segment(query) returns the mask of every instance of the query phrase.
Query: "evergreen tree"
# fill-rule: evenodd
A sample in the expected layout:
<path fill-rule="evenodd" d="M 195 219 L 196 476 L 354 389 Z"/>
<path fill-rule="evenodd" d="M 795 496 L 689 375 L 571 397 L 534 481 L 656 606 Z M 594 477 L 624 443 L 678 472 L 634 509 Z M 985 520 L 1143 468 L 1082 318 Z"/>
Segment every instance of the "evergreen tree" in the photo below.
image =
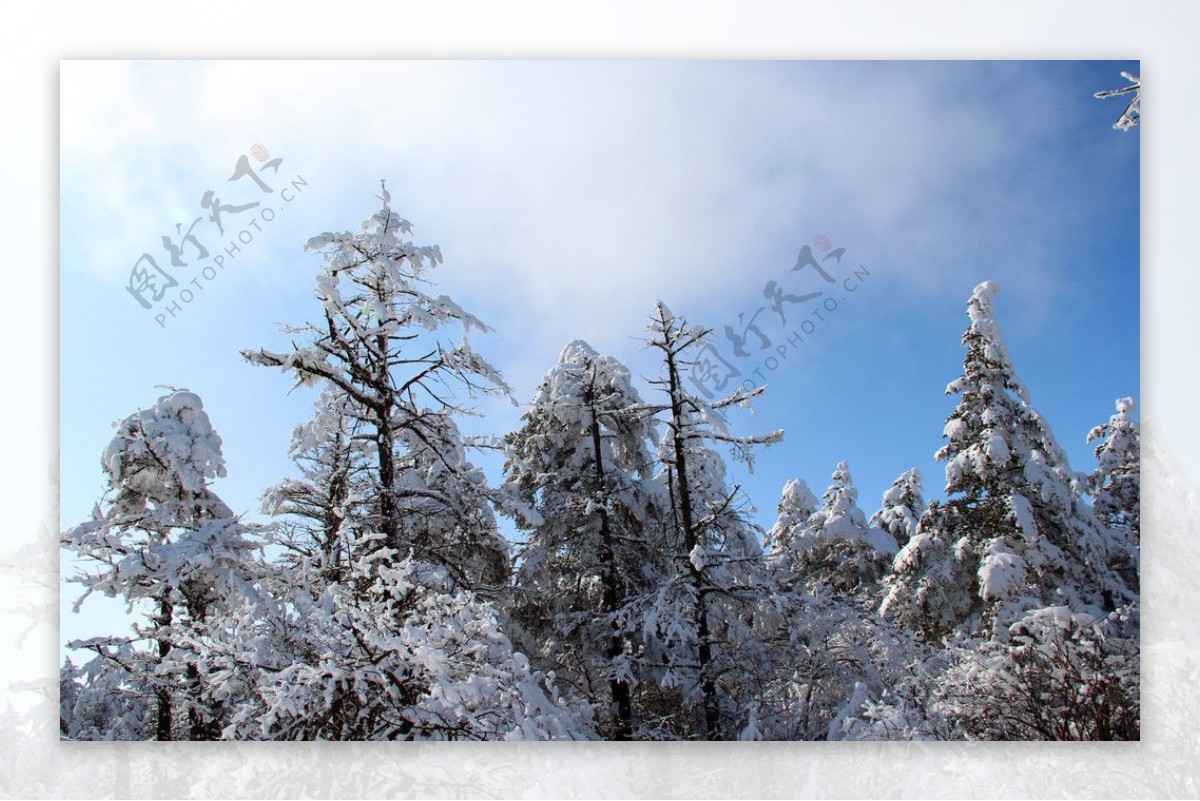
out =
<path fill-rule="evenodd" d="M 204 640 L 223 623 L 223 614 L 239 595 L 254 595 L 255 568 L 248 553 L 255 545 L 248 530 L 210 488 L 211 481 L 225 474 L 220 442 L 198 396 L 183 389 L 160 397 L 152 408 L 133 414 L 121 422 L 102 459 L 110 491 L 89 520 L 63 533 L 61 545 L 79 556 L 85 565 L 74 579 L 86 588 L 75 609 L 94 591 L 126 600 L 131 611 L 136 606 L 153 610 L 145 623 L 134 623 L 134 637 L 95 638 L 72 644 L 93 651 L 111 667 L 128 673 L 127 684 L 143 694 L 149 687 L 155 695 L 155 739 L 214 739 L 222 726 L 220 705 L 211 701 L 204 672 Z M 98 664 L 88 670 L 113 686 L 113 676 Z"/>
<path fill-rule="evenodd" d="M 1089 432 L 1088 442 L 1096 441 L 1095 454 L 1099 464 L 1090 477 L 1089 484 L 1094 500 L 1094 507 L 1099 518 L 1110 526 L 1128 528 L 1140 542 L 1140 423 L 1132 417 L 1137 408 L 1133 398 L 1121 398 L 1116 403 L 1116 412 L 1107 423 L 1095 427 Z"/>
<path fill-rule="evenodd" d="M 290 352 L 242 351 L 251 363 L 281 368 L 295 377 L 298 385 L 324 384 L 351 429 L 374 445 L 365 479 L 367 515 L 360 520 L 364 530 L 383 533 L 383 542 L 398 554 L 413 553 L 422 561 L 443 565 L 462 587 L 485 588 L 503 582 L 507 563 L 507 546 L 488 507 L 488 491 L 481 472 L 466 459 L 463 440 L 453 417 L 469 412 L 464 399 L 476 393 L 509 393 L 506 384 L 486 360 L 472 350 L 466 336 L 473 329 L 486 333 L 487 327 L 447 297 L 425 294 L 426 274 L 442 261 L 438 247 L 417 246 L 407 239 L 412 225 L 391 210 L 385 189 L 381 209 L 363 223 L 361 233 L 326 233 L 309 239 L 306 249 L 323 254 L 325 265 L 316 282 L 316 295 L 321 304 L 321 322 L 284 330 L 297 337 Z M 463 338 L 455 346 L 438 337 L 451 324 L 461 327 Z"/>
<path fill-rule="evenodd" d="M 922 514 L 915 533 L 894 559 L 891 573 L 883 579 L 884 595 L 880 608 L 880 615 L 907 628 L 918 631 L 928 640 L 939 640 L 961 622 L 978 613 L 977 564 L 965 547 L 968 540 L 956 538 L 953 534 L 967 526 L 959 507 L 934 501 Z"/>
<path fill-rule="evenodd" d="M 515 617 L 543 665 L 554 670 L 558 680 L 575 686 L 589 698 L 606 700 L 596 705 L 599 719 L 610 739 L 627 740 L 635 734 L 635 688 L 644 681 L 640 640 L 642 606 L 665 569 L 662 544 L 652 539 L 665 499 L 659 485 L 652 481 L 652 420 L 625 367 L 615 359 L 598 354 L 585 342 L 575 341 L 564 349 L 557 364 L 546 374 L 523 418 L 523 427 L 507 437 L 505 471 L 509 488 L 537 514 L 520 521 L 529 533 L 516 574 Z"/>
<path fill-rule="evenodd" d="M 263 497 L 263 512 L 282 518 L 279 532 L 273 540 L 285 548 L 281 561 L 322 584 L 344 580 L 353 551 L 355 522 L 369 517 L 370 511 L 363 501 L 370 496 L 367 479 L 370 454 L 367 441 L 358 434 L 359 427 L 345 400 L 327 386 L 317 400 L 314 417 L 294 430 L 290 452 L 300 472 L 300 476 L 287 478 L 267 491 Z"/>
<path fill-rule="evenodd" d="M 842 737 L 843 711 L 864 686 L 882 686 L 872 661 L 891 639 L 874 618 L 877 583 L 896 547 L 887 532 L 871 528 L 856 503 L 857 492 L 844 462 L 833 472 L 833 483 L 819 502 L 800 478 L 786 484 L 776 523 L 766 537 L 774 580 L 769 614 L 761 614 L 757 634 L 766 666 L 762 703 L 758 711 L 760 732 L 767 739 L 810 740 Z"/>
<path fill-rule="evenodd" d="M 1136 594 L 1140 591 L 1140 423 L 1132 418 L 1136 405 L 1132 398 L 1121 398 L 1116 403 L 1117 413 L 1105 424 L 1093 428 L 1088 437 L 1089 442 L 1101 440 L 1094 450 L 1099 465 L 1088 478 L 1088 486 L 1093 499 L 1093 508 L 1100 521 L 1106 525 L 1115 544 L 1110 548 L 1109 567 L 1121 577 L 1125 585 Z"/>
<path fill-rule="evenodd" d="M 768 555 L 773 563 L 781 563 L 789 569 L 793 560 L 797 557 L 801 549 L 801 543 L 807 535 L 809 520 L 818 507 L 819 501 L 803 479 L 797 478 L 791 480 L 785 485 L 778 505 L 776 522 L 766 535 L 765 544 Z"/>
<path fill-rule="evenodd" d="M 819 595 L 828 592 L 872 606 L 877 582 L 882 577 L 897 549 L 895 541 L 889 533 L 868 525 L 865 515 L 857 504 L 857 492 L 846 463 L 840 462 L 831 477 L 833 482 L 822 496 L 823 504 L 810 517 L 793 541 L 791 569 L 796 582 L 802 582 L 808 592 Z"/>
<path fill-rule="evenodd" d="M 97 655 L 81 667 L 77 667 L 68 657 L 60 672 L 59 694 L 60 716 L 60 737 L 65 740 L 155 740 L 158 697 L 154 687 L 147 683 L 145 673 L 132 671 L 127 666 L 138 664 L 140 658 L 129 643 L 123 643 L 115 653 L 115 658 Z"/>
<path fill-rule="evenodd" d="M 272 579 L 274 605 L 262 621 L 243 620 L 244 636 L 215 654 L 230 693 L 244 699 L 229 736 L 270 739 L 578 738 L 592 736 L 590 715 L 562 699 L 498 628 L 495 609 L 482 595 L 499 591 L 508 576 L 508 544 L 500 534 L 488 500 L 499 497 L 466 455 L 467 444 L 455 421 L 472 394 L 509 392 L 495 369 L 470 349 L 465 334 L 487 328 L 445 296 L 433 297 L 422 291 L 426 272 L 442 260 L 437 248 L 417 247 L 404 238 L 411 226 L 392 212 L 385 191 L 381 210 L 363 224 L 363 234 L 325 234 L 309 240 L 308 249 L 323 252 L 326 267 L 316 281 L 324 322 L 288 331 L 302 335 L 290 353 L 242 352 L 251 362 L 280 368 L 324 389 L 315 419 L 298 430 L 292 449 L 302 474 L 269 492 L 267 505 L 292 519 L 284 543 L 292 553 Z M 464 337 L 456 347 L 439 340 L 443 327 L 460 324 Z"/>
<path fill-rule="evenodd" d="M 685 726 L 681 733 L 688 737 L 692 731 L 706 739 L 735 738 L 749 722 L 749 708 L 737 696 L 739 683 L 744 686 L 748 678 L 742 666 L 753 663 L 753 612 L 767 596 L 766 573 L 757 533 L 741 513 L 738 487 L 726 484 L 724 460 L 705 443 L 721 443 L 731 447 L 734 457 L 752 465 L 753 447 L 780 441 L 783 432 L 738 437 L 730 432 L 722 410 L 737 405 L 745 406 L 763 390 L 740 390 L 713 403 L 687 392 L 681 378 L 690 367 L 711 332 L 688 324 L 659 302 L 651 324 L 648 343 L 661 354 L 664 376 L 651 382 L 669 397 L 663 409 L 666 431 L 660 447 L 661 479 L 670 499 L 669 537 L 675 569 L 673 577 L 659 591 L 645 623 L 650 640 L 657 640 L 667 666 L 659 683 L 683 688 L 685 704 L 699 702 L 702 719 L 693 727 Z"/>
<path fill-rule="evenodd" d="M 921 487 L 921 476 L 918 470 L 914 467 L 897 478 L 883 496 L 880 508 L 873 514 L 869 521 L 871 525 L 886 531 L 896 542 L 898 548 L 903 548 L 916 532 L 920 517 L 926 507 Z"/>
<path fill-rule="evenodd" d="M 954 630 L 1006 640 L 1009 627 L 1028 610 L 1064 604 L 1077 611 L 1102 614 L 1136 598 L 1112 565 L 1118 561 L 1119 545 L 1082 497 L 1082 478 L 1074 473 L 1015 371 L 994 315 L 995 284 L 986 282 L 977 286 L 968 304 L 969 326 L 962 339 L 966 349 L 963 375 L 949 385 L 946 392 L 960 397 L 945 426 L 946 443 L 935 456 L 946 463 L 946 504 L 932 506 L 922 518 L 917 534 L 899 555 L 890 591 L 882 607 L 884 613 L 916 625 L 933 637 Z"/>

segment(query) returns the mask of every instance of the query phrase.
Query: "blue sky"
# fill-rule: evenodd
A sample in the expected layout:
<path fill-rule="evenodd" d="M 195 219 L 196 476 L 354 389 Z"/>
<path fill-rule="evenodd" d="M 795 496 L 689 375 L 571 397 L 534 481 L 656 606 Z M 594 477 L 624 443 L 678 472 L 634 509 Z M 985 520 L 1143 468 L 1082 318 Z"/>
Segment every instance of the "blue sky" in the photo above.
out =
<path fill-rule="evenodd" d="M 860 265 L 870 272 L 853 294 L 837 289 L 838 306 L 773 372 L 756 415 L 733 414 L 739 431 L 786 429 L 784 442 L 762 453 L 754 476 L 734 469 L 769 526 L 782 484 L 799 475 L 819 494 L 838 460 L 848 460 L 868 515 L 894 476 L 916 465 L 931 496 L 942 489 L 941 467 L 931 460 L 953 400 L 942 393 L 961 368 L 966 298 L 983 279 L 999 282 L 998 314 L 1018 370 L 1078 470 L 1093 466 L 1085 433 L 1110 415 L 1116 397 L 1139 394 L 1139 133 L 1111 130 L 1123 104 L 1091 99 L 1094 91 L 1118 86 L 1137 62 L 64 62 L 61 71 L 61 520 L 65 526 L 84 519 L 104 488 L 98 459 L 116 420 L 155 401 L 162 383 L 200 392 L 225 445 L 229 475 L 216 488 L 235 509 L 256 516 L 260 492 L 290 472 L 286 451 L 292 427 L 308 416 L 313 395 L 291 388 L 283 375 L 242 362 L 239 348 L 286 346 L 277 326 L 313 317 L 312 281 L 320 262 L 299 247 L 311 234 L 352 228 L 376 208 L 379 178 L 388 178 L 394 208 L 413 222 L 418 244 L 440 244 L 446 263 L 433 274 L 439 288 L 496 330 L 472 341 L 501 370 L 523 403 L 567 342 L 580 337 L 649 376 L 655 367 L 638 340 L 656 299 L 718 332 L 764 305 L 763 285 L 773 279 L 793 293 L 824 289 L 813 271 L 791 272 L 800 248 L 822 234 L 846 254 L 830 271 L 841 281 Z M 210 282 L 181 267 L 173 273 L 204 285 L 164 328 L 124 290 L 130 269 L 144 251 L 168 266 L 159 238 L 205 214 L 200 197 L 211 188 L 228 204 L 260 201 L 277 211 Z M 283 162 L 261 176 L 275 191 L 267 196 L 248 179 L 226 180 L 255 143 Z M 489 400 L 471 431 L 502 433 L 515 427 L 520 410 Z M 204 219 L 193 229 L 214 255 L 241 229 L 230 212 L 224 238 Z M 758 318 L 775 348 L 785 331 L 769 308 Z M 748 375 L 764 363 L 757 352 L 733 364 Z M 95 633 L 67 615 L 64 638 Z M 300 178 L 287 203 L 279 190 Z"/>

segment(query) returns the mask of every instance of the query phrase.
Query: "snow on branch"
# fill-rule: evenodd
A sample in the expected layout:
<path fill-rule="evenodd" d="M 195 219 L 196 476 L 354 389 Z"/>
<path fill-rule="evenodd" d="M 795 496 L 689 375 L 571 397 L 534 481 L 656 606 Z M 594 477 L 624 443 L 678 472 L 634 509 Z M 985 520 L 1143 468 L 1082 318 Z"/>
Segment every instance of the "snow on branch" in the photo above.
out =
<path fill-rule="evenodd" d="M 1131 83 L 1130 85 L 1122 88 L 1097 92 L 1093 95 L 1097 99 L 1106 99 L 1110 97 L 1133 94 L 1127 106 L 1118 120 L 1112 127 L 1117 130 L 1127 131 L 1139 124 L 1140 118 L 1140 104 L 1141 84 L 1140 77 L 1127 72 L 1122 72 L 1121 76 Z"/>

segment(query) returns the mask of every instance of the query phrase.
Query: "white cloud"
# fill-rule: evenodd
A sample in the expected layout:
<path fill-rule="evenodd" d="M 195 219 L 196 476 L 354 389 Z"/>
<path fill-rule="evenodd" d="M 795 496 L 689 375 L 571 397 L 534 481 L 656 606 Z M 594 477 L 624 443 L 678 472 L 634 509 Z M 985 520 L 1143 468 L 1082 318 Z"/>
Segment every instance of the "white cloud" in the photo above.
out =
<path fill-rule="evenodd" d="M 628 354 L 658 296 L 680 309 L 719 310 L 731 319 L 756 298 L 765 277 L 783 277 L 801 245 L 819 231 L 873 259 L 875 280 L 901 293 L 966 295 L 981 265 L 1008 287 L 1046 297 L 1059 280 L 1044 247 L 1050 216 L 1043 177 L 1004 174 L 1022 148 L 1058 125 L 1034 71 L 1006 65 L 975 64 L 695 62 L 249 62 L 65 63 L 63 69 L 64 270 L 90 270 L 119 286 L 138 253 L 154 246 L 175 213 L 200 212 L 199 193 L 224 179 L 237 155 L 257 141 L 285 158 L 284 173 L 302 172 L 312 188 L 287 222 L 225 282 L 246 282 L 260 293 L 287 286 L 297 297 L 296 322 L 305 316 L 314 261 L 298 254 L 301 241 L 320 230 L 351 227 L 372 211 L 379 177 L 387 177 L 396 208 L 415 222 L 418 241 L 441 244 L 447 263 L 438 283 L 502 332 L 485 346 L 504 352 L 506 373 L 523 394 L 569 339 L 586 338 L 602 350 Z M 1029 115 L 1007 117 L 980 89 L 999 94 L 1020 92 Z"/>
<path fill-rule="evenodd" d="M 956 71 L 888 65 L 626 62 L 264 62 L 124 64 L 107 62 L 63 65 L 63 174 L 115 240 L 132 241 L 193 194 L 254 141 L 285 144 L 294 163 L 337 184 L 323 186 L 331 225 L 350 214 L 339 201 L 360 198 L 353 214 L 364 215 L 375 178 L 390 174 L 398 207 L 430 209 L 435 219 L 413 221 L 463 232 L 460 266 L 482 285 L 512 289 L 514 279 L 532 298 L 560 299 L 572 289 L 588 296 L 590 309 L 604 292 L 617 304 L 648 279 L 654 291 L 724 291 L 736 282 L 736 264 L 771 253 L 770 243 L 836 214 L 882 238 L 947 209 L 965 180 L 983 179 L 1012 136 L 975 104 L 947 94 L 955 90 Z M 92 268 L 120 276 L 123 263 L 99 258 Z M 517 273 L 495 270 L 495 262 L 513 266 Z"/>

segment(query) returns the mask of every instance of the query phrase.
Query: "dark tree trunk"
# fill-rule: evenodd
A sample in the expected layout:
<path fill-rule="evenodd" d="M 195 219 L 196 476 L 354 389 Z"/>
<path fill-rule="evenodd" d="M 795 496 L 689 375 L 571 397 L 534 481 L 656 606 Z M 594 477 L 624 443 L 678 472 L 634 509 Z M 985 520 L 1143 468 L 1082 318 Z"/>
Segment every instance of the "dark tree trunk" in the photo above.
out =
<path fill-rule="evenodd" d="M 378 455 L 380 489 L 379 508 L 381 530 L 389 546 L 402 551 L 402 544 L 399 540 L 399 524 L 394 491 L 393 437 L 391 432 L 389 415 L 390 409 L 385 406 L 376 411 L 376 440 Z"/>
<path fill-rule="evenodd" d="M 604 564 L 603 583 L 603 611 L 610 616 L 618 609 L 622 599 L 618 581 L 610 519 L 607 508 L 602 505 L 600 510 L 601 526 L 601 558 Z M 621 742 L 632 737 L 632 707 L 630 687 L 625 681 L 610 676 L 609 683 L 613 721 L 613 739 Z M 603 491 L 605 476 L 602 460 L 602 446 L 600 428 L 595 408 L 593 404 L 591 423 L 595 470 L 598 488 Z M 606 649 L 606 656 L 610 668 L 625 650 L 622 639 L 615 629 L 615 620 L 609 623 L 614 628 L 609 637 Z"/>
<path fill-rule="evenodd" d="M 172 705 L 169 691 L 165 688 L 159 687 L 155 692 L 157 701 L 156 722 L 156 739 L 160 741 L 169 741 L 173 739 L 172 732 Z M 172 621 L 172 606 L 169 600 L 163 599 L 160 603 L 159 614 L 156 620 L 157 626 L 161 629 L 171 626 Z M 165 639 L 160 639 L 158 643 L 158 654 L 160 663 L 166 659 L 171 649 L 170 643 Z"/>
<path fill-rule="evenodd" d="M 675 352 L 668 345 L 665 350 L 671 408 L 672 435 L 676 477 L 679 493 L 679 517 L 683 528 L 685 553 L 690 554 L 698 543 L 698 533 L 694 522 L 686 460 L 685 442 L 682 429 L 683 410 Z M 710 667 L 712 660 L 711 638 L 708 617 L 707 598 L 702 571 L 688 558 L 688 569 L 696 589 L 696 616 L 698 640 L 698 665 L 703 703 L 705 740 L 712 740 L 718 737 L 720 718 L 717 689 Z"/>

